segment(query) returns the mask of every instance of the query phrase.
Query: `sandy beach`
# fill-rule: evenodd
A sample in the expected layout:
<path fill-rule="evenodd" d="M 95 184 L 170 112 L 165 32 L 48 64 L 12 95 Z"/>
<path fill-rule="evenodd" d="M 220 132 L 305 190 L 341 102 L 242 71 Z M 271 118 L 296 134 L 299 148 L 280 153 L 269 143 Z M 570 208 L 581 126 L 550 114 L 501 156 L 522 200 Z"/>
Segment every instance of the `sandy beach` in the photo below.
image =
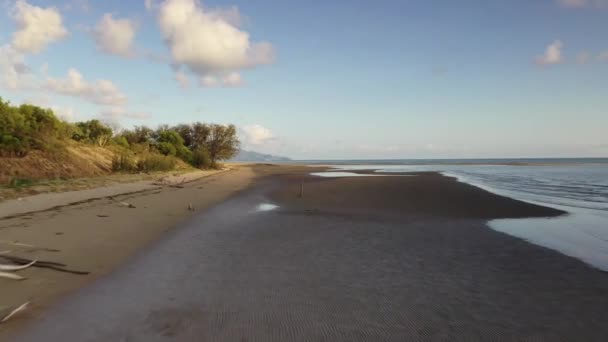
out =
<path fill-rule="evenodd" d="M 31 279 L 19 283 L 2 281 L 2 299 L 16 305 L 25 299 L 36 299 L 34 308 L 15 318 L 10 325 L 0 327 L 0 340 L 10 335 L 16 341 L 78 340 L 83 341 L 127 340 L 132 341 L 464 341 L 510 340 L 525 341 L 604 341 L 608 336 L 604 318 L 608 302 L 608 275 L 577 260 L 487 228 L 486 221 L 497 218 L 552 217 L 564 212 L 498 196 L 433 172 L 406 176 L 323 178 L 308 175 L 312 168 L 297 166 L 256 166 L 206 178 L 180 189 L 172 188 L 120 198 L 137 206 L 133 209 L 116 206 L 115 201 L 107 199 L 4 221 L 0 236 L 6 232 L 24 231 L 17 237 L 37 245 L 59 249 L 63 252 L 36 251 L 36 256 L 62 261 L 72 268 L 93 271 L 91 276 L 68 275 L 35 269 L 23 271 Z M 193 202 L 198 212 L 187 213 L 186 202 Z"/>
<path fill-rule="evenodd" d="M 88 271 L 90 275 L 73 275 L 40 268 L 31 268 L 18 273 L 28 279 L 22 281 L 0 279 L 0 309 L 10 308 L 27 301 L 31 302 L 28 310 L 18 317 L 0 326 L 0 341 L 25 323 L 37 317 L 52 303 L 63 295 L 86 285 L 113 269 L 144 246 L 160 238 L 179 223 L 251 185 L 255 175 L 250 168 L 245 166 L 234 166 L 232 170 L 220 172 L 201 172 L 165 179 L 165 185 L 176 184 L 180 186 L 161 186 L 146 182 L 130 183 L 81 191 L 43 194 L 0 203 L 0 213 L 7 218 L 0 219 L 0 251 L 7 251 L 9 255 L 38 260 L 47 260 L 66 264 L 69 269 Z M 193 211 L 188 210 L 189 204 L 193 206 Z M 133 208 L 129 208 L 126 204 L 132 204 Z"/>

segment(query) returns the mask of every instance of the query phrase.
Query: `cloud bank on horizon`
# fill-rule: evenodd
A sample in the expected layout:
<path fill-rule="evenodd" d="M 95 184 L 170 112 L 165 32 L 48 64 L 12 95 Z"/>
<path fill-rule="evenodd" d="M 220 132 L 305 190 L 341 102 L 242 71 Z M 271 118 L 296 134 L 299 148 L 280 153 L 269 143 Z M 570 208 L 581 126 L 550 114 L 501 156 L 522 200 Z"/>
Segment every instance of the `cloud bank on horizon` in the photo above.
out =
<path fill-rule="evenodd" d="M 0 88 L 22 102 L 36 104 L 52 108 L 62 117 L 71 120 L 95 117 L 127 124 L 146 123 L 158 116 L 153 103 L 174 101 L 177 107 L 182 98 L 189 98 L 185 102 L 205 96 L 206 102 L 218 106 L 210 96 L 223 88 L 222 98 L 231 99 L 229 92 L 255 103 L 255 90 L 268 85 L 263 77 L 267 70 L 277 69 L 277 44 L 264 38 L 266 30 L 256 31 L 252 20 L 242 14 L 238 6 L 213 7 L 208 1 L 192 0 L 139 0 L 114 8 L 85 0 L 68 0 L 61 2 L 42 0 L 18 0 L 5 3 L 7 19 L 3 29 L 13 29 L 9 34 L 0 35 Z M 547 35 L 533 47 L 527 47 L 528 60 L 518 62 L 532 72 L 537 68 L 553 70 L 585 65 L 608 65 L 608 46 L 584 46 L 570 36 L 557 33 Z M 299 136 L 299 132 L 282 133 L 285 125 L 272 125 L 273 117 L 260 111 L 271 110 L 272 105 L 259 106 L 257 117 L 237 117 L 240 133 L 246 147 L 274 153 L 289 153 L 308 157 L 321 148 L 310 142 L 302 143 L 302 138 L 290 139 L 289 135 Z M 451 144 L 423 141 L 404 145 L 419 146 L 415 152 L 398 144 L 378 143 L 384 147 L 351 143 L 343 150 L 340 143 L 331 147 L 339 154 L 348 149 L 352 154 L 395 155 L 401 153 L 454 154 Z M 590 11 L 608 13 L 608 0 L 544 0 L 555 8 L 565 11 Z M 140 64 L 146 68 L 147 81 L 139 84 L 123 74 L 133 73 Z M 170 79 L 155 80 L 152 75 L 171 74 Z M 324 38 L 311 31 L 313 41 L 322 42 Z M 361 94 L 351 94 L 351 102 L 362 100 Z M 438 78 L 449 78 L 451 70 L 442 73 Z M 288 48 L 285 53 L 292 58 L 298 58 Z M 359 58 L 345 53 L 343 60 Z M 86 21 L 77 21 L 78 15 L 86 16 Z M 331 53 L 339 53 L 341 48 L 337 45 Z M 293 42 L 283 42 L 280 46 L 292 46 Z M 450 70 L 436 65 L 432 69 Z M 603 145 L 603 140 L 592 146 Z M 300 96 L 306 103 L 305 93 Z M 185 113 L 180 120 L 189 118 Z M 367 51 L 375 52 L 371 45 Z"/>

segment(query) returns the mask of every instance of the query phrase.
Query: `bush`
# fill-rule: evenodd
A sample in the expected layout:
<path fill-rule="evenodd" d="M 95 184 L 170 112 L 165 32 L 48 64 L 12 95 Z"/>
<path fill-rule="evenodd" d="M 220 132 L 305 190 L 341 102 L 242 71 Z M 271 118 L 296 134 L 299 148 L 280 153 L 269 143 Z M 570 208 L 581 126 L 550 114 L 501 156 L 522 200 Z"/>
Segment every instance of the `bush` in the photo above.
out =
<path fill-rule="evenodd" d="M 112 139 L 112 143 L 118 146 L 124 147 L 125 148 L 129 148 L 129 144 L 127 140 L 124 136 L 117 136 L 113 138 Z"/>
<path fill-rule="evenodd" d="M 159 142 L 156 147 L 159 152 L 160 153 L 166 156 L 175 156 L 177 152 L 175 146 L 170 143 L 166 142 Z"/>
<path fill-rule="evenodd" d="M 114 156 L 112 160 L 112 172 L 133 172 L 137 171 L 138 167 L 133 158 L 130 154 L 126 153 L 122 153 L 122 154 Z"/>
<path fill-rule="evenodd" d="M 207 149 L 203 148 L 197 148 L 192 154 L 192 164 L 193 166 L 198 168 L 205 169 L 211 168 L 213 163 L 212 164 L 211 158 Z"/>
<path fill-rule="evenodd" d="M 176 156 L 184 161 L 188 163 L 191 163 L 193 154 L 191 150 L 186 147 L 182 145 L 176 148 Z"/>
<path fill-rule="evenodd" d="M 162 171 L 167 171 L 171 170 L 175 167 L 176 163 L 175 158 L 167 156 L 157 155 L 151 155 L 146 157 L 138 162 L 137 165 L 138 170 L 143 172 Z"/>
<path fill-rule="evenodd" d="M 63 130 L 61 121 L 57 119 L 51 110 L 29 105 L 23 105 L 16 107 L 11 105 L 0 98 L 0 156 L 9 157 L 24 157 L 29 151 L 37 149 L 42 150 L 53 144 L 48 144 L 62 137 Z"/>

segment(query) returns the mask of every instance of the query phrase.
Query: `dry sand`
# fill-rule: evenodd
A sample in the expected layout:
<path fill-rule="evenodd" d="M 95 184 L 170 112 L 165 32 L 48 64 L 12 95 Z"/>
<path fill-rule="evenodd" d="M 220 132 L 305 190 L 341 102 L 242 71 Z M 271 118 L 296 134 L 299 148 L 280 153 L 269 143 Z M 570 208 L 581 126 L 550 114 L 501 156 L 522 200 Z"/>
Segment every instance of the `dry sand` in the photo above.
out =
<path fill-rule="evenodd" d="M 14 216 L 10 218 L 0 219 L 0 252 L 10 250 L 10 255 L 32 259 L 56 261 L 67 264 L 68 268 L 92 272 L 86 276 L 61 273 L 49 269 L 31 268 L 17 273 L 29 279 L 22 281 L 0 279 L 0 309 L 31 301 L 32 305 L 25 313 L 0 326 L 0 340 L 22 323 L 37 316 L 60 296 L 83 286 L 111 270 L 139 249 L 157 239 L 165 232 L 192 215 L 222 201 L 250 185 L 254 178 L 254 173 L 249 166 L 234 166 L 232 170 L 217 173 L 203 172 L 166 179 L 166 184 L 179 184 L 185 179 L 189 183 L 176 187 L 154 185 L 148 181 L 80 191 L 38 195 L 28 198 L 0 203 L 0 216 Z M 134 208 L 127 207 L 120 202 L 132 204 Z M 191 202 L 194 211 L 187 210 Z M 15 243 L 34 246 L 15 245 Z M 36 211 L 29 214 L 22 213 Z"/>

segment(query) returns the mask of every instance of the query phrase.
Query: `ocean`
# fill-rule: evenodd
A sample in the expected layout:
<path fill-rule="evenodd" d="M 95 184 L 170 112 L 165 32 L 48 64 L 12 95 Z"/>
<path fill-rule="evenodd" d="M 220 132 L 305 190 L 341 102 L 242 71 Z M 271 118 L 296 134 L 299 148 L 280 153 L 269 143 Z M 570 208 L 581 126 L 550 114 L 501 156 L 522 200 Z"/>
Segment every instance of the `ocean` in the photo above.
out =
<path fill-rule="evenodd" d="M 312 165 L 329 165 L 342 172 L 342 176 L 348 175 L 347 171 L 360 170 L 374 170 L 378 172 L 408 172 L 435 171 L 497 194 L 532 203 L 564 210 L 569 214 L 555 218 L 505 219 L 492 220 L 488 224 L 492 229 L 524 239 L 532 243 L 549 248 L 579 259 L 601 270 L 608 271 L 608 158 L 587 158 L 583 159 L 453 159 L 431 160 L 373 160 L 305 161 Z"/>

